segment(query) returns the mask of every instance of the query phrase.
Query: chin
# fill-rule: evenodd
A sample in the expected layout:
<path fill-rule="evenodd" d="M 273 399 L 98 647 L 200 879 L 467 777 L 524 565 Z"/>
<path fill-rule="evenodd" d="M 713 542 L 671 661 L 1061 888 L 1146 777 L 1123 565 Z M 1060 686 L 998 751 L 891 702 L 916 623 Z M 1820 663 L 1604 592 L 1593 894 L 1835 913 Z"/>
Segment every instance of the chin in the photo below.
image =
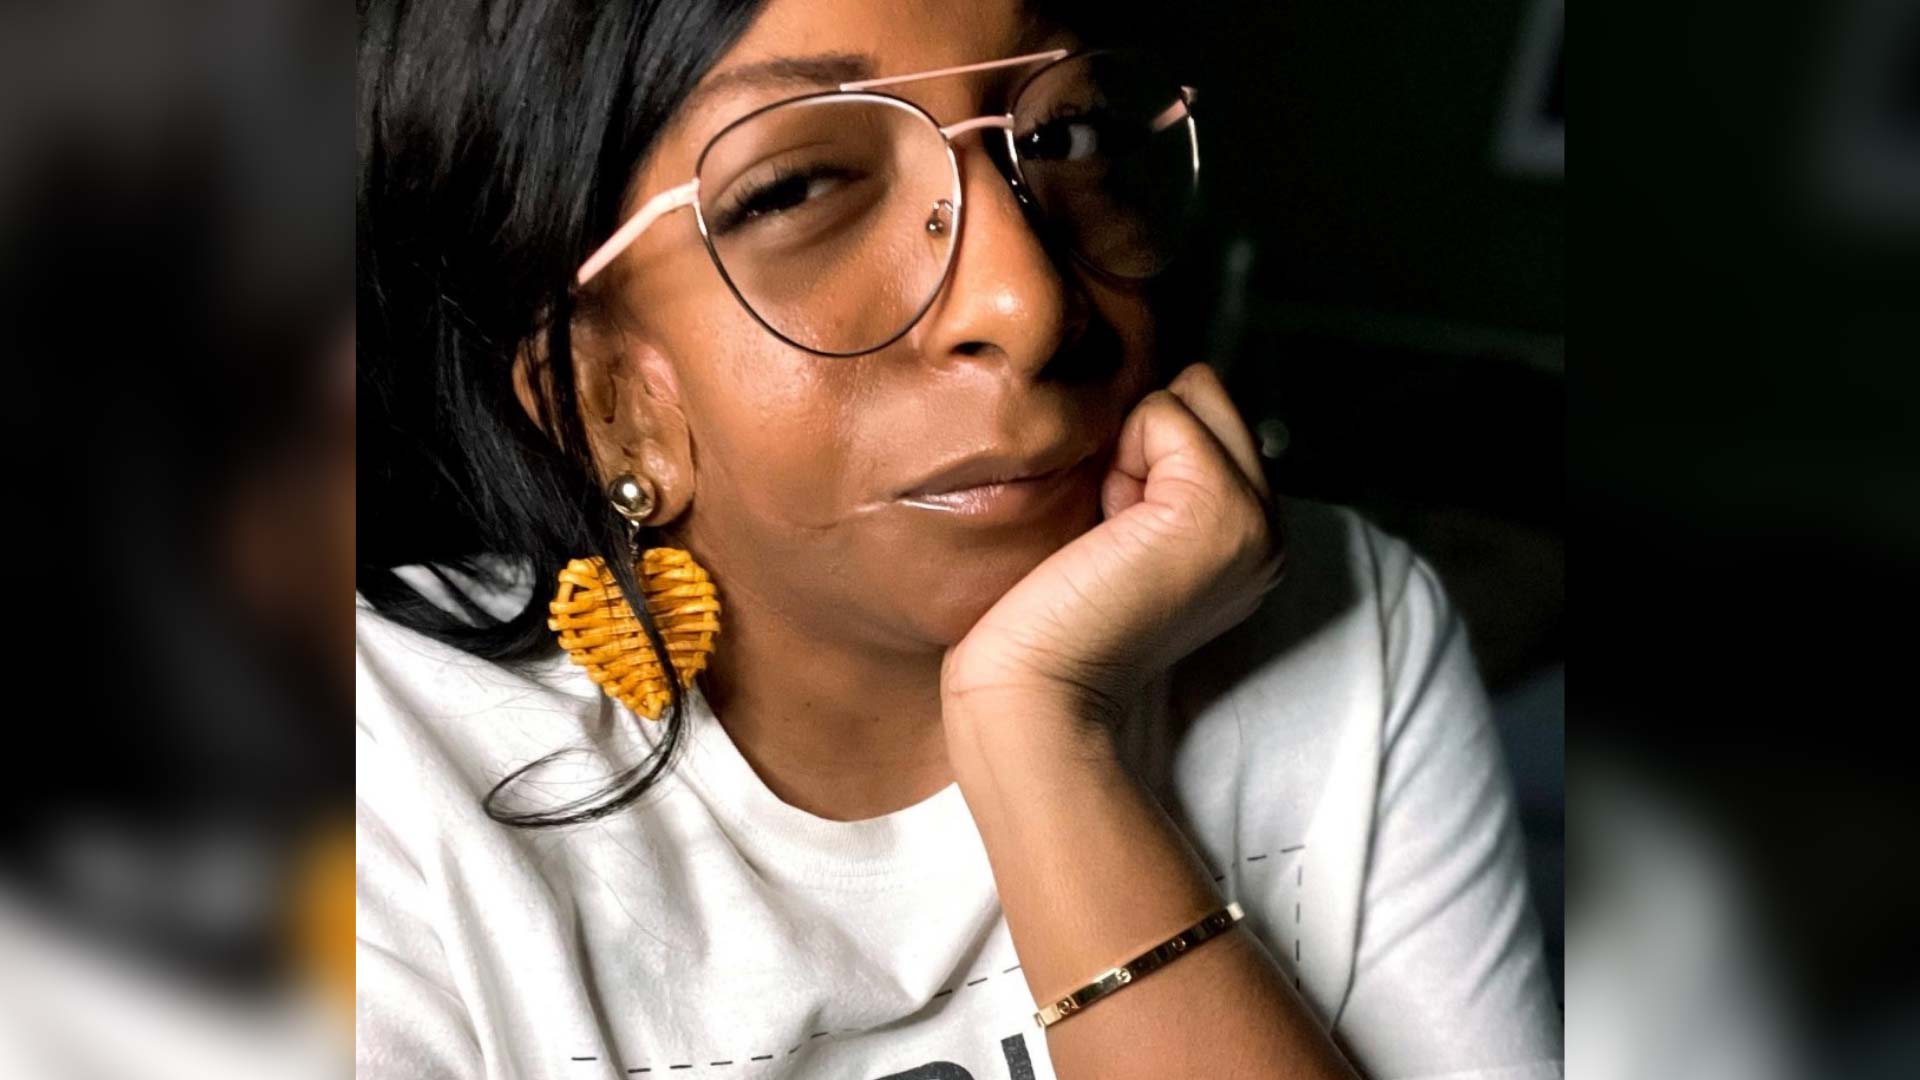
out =
<path fill-rule="evenodd" d="M 1000 545 L 957 553 L 944 561 L 923 588 L 922 624 L 931 639 L 946 648 L 958 643 L 996 602 L 1054 552 L 1086 530 L 1082 529 L 1054 537 L 1030 534 L 1021 543 Z"/>
<path fill-rule="evenodd" d="M 1035 559 L 1032 564 L 1015 571 L 989 566 L 958 568 L 937 585 L 922 616 L 924 629 L 930 639 L 944 648 L 949 648 L 961 641 L 987 611 L 1039 561 Z"/>

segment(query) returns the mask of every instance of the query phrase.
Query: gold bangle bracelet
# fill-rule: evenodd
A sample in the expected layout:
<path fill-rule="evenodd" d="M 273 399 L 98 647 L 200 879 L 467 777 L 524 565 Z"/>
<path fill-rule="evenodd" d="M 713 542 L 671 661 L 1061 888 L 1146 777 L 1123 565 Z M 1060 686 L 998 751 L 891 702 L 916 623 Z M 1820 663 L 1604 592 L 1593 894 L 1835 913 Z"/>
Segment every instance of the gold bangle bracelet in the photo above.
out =
<path fill-rule="evenodd" d="M 1112 994 L 1143 976 L 1169 964 L 1200 944 L 1220 935 L 1244 916 L 1239 902 L 1232 902 L 1127 963 L 1104 972 L 1093 981 L 1036 1012 L 1034 1017 L 1042 1029 L 1078 1012 L 1094 1002 Z"/>

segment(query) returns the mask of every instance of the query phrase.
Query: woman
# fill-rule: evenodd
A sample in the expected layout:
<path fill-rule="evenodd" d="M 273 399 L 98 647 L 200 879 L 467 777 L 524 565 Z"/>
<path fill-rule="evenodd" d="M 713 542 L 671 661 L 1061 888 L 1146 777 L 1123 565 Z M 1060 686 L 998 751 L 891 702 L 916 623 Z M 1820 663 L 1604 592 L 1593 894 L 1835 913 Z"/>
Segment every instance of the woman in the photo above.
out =
<path fill-rule="evenodd" d="M 1559 1030 L 1522 881 L 1509 795 L 1462 633 L 1432 577 L 1401 545 L 1330 509 L 1275 509 L 1247 431 L 1209 370 L 1160 359 L 1147 285 L 1171 256 L 1195 183 L 1195 94 L 1136 53 L 1083 51 L 1103 28 L 1004 3 L 908 6 L 876 0 L 596 5 L 532 1 L 488 7 L 377 5 L 362 18 L 359 199 L 363 397 L 382 419 L 366 426 L 360 625 L 359 1058 L 363 1076 L 979 1076 L 1559 1076 Z M 1157 970 L 1035 1017 L 1110 969 L 1164 943 Z M 609 646 L 610 605 L 644 594 L 646 613 Z"/>

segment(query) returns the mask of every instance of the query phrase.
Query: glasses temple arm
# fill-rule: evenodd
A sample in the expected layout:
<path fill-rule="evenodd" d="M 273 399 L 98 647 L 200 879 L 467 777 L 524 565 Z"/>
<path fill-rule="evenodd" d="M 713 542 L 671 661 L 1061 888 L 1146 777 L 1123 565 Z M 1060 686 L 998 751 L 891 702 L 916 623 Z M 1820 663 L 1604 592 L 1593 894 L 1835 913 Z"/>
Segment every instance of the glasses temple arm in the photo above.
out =
<path fill-rule="evenodd" d="M 576 286 L 583 286 L 599 273 L 633 243 L 657 220 L 669 212 L 695 203 L 698 193 L 698 177 L 673 188 L 668 189 L 651 198 L 581 265 L 576 275 Z"/>
<path fill-rule="evenodd" d="M 921 80 L 1038 62 L 1043 60 L 1050 61 L 1061 59 L 1071 54 L 1070 50 L 1063 48 L 1001 59 L 898 75 L 856 81 L 839 84 L 838 89 L 842 91 L 857 91 Z"/>
<path fill-rule="evenodd" d="M 1181 97 L 1155 118 L 1151 123 L 1151 130 L 1156 134 L 1191 115 L 1191 106 L 1197 101 L 1198 93 L 1197 88 L 1182 85 L 1181 90 Z"/>

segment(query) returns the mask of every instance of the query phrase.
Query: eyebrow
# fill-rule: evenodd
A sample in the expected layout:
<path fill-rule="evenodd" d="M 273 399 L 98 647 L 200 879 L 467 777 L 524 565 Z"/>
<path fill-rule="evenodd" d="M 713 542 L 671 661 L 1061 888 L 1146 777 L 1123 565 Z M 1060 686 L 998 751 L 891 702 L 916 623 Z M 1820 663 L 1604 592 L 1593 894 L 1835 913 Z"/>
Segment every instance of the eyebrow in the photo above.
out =
<path fill-rule="evenodd" d="M 697 86 L 682 107 L 690 112 L 712 98 L 731 92 L 771 88 L 813 86 L 830 89 L 844 83 L 872 77 L 876 64 L 870 55 L 852 53 L 828 53 L 793 57 L 778 57 L 730 69 L 716 74 Z"/>

